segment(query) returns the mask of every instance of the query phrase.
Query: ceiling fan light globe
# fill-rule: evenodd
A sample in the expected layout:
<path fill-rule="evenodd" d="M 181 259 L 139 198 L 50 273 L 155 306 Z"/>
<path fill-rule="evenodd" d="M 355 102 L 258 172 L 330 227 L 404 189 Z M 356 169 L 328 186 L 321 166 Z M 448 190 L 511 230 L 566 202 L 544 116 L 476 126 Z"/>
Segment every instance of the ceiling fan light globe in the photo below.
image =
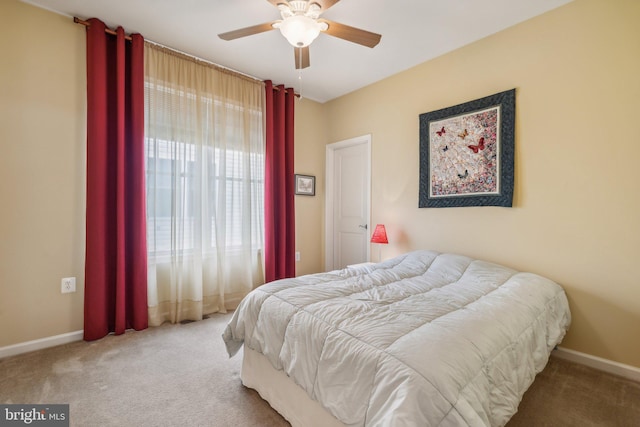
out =
<path fill-rule="evenodd" d="M 291 45 L 299 48 L 309 46 L 320 33 L 320 25 L 314 20 L 308 17 L 301 15 L 296 15 L 284 19 L 280 24 L 279 29 L 284 37 L 286 38 Z"/>

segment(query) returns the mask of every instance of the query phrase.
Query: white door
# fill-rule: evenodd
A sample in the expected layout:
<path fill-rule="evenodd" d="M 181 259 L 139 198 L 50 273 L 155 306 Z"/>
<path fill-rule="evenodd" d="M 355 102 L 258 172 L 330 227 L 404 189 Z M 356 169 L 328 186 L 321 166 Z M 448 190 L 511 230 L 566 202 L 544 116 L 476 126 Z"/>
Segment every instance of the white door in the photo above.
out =
<path fill-rule="evenodd" d="M 329 145 L 327 149 L 327 211 L 326 218 L 327 224 L 326 261 L 327 270 L 343 268 L 349 265 L 369 261 L 370 220 L 370 134 Z"/>

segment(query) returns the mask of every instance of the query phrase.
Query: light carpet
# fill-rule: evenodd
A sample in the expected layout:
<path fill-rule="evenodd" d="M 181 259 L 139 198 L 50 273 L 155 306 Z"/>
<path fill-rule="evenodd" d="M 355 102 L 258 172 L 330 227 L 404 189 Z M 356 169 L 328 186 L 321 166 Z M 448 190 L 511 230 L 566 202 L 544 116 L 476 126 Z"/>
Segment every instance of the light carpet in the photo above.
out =
<path fill-rule="evenodd" d="M 229 359 L 220 336 L 231 314 L 216 314 L 203 321 L 176 325 L 167 324 L 139 332 L 131 331 L 119 336 L 111 335 L 94 342 L 77 342 L 0 360 L 0 401 L 4 403 L 52 404 L 57 403 L 70 403 L 70 425 L 86 427 L 99 426 L 289 426 L 287 422 L 253 391 L 242 386 L 240 379 L 241 353 Z M 640 384 L 580 365 L 552 357 L 548 365 L 525 395 L 518 412 L 506 426 L 511 427 L 537 427 L 590 426 L 640 427 Z"/>

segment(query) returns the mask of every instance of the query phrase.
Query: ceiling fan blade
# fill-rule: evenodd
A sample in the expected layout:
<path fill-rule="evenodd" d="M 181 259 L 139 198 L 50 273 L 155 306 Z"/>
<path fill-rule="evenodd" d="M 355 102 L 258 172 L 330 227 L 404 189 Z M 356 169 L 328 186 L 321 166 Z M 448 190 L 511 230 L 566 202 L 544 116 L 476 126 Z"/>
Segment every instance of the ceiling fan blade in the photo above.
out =
<path fill-rule="evenodd" d="M 309 1 L 317 3 L 321 6 L 322 12 L 324 12 L 331 7 L 341 0 L 311 0 Z"/>
<path fill-rule="evenodd" d="M 280 21 L 275 21 L 248 27 L 235 30 L 224 33 L 218 34 L 219 37 L 224 40 L 232 40 L 243 37 L 269 31 L 274 29 L 273 24 Z"/>
<path fill-rule="evenodd" d="M 295 69 L 302 69 L 306 68 L 310 66 L 309 51 L 309 46 L 301 48 L 294 48 L 295 60 Z"/>
<path fill-rule="evenodd" d="M 336 37 L 355 43 L 372 48 L 376 46 L 379 43 L 382 36 L 378 34 L 346 25 L 324 19 L 319 19 L 318 22 L 324 22 L 328 25 L 328 29 L 324 32 L 332 36 Z"/>

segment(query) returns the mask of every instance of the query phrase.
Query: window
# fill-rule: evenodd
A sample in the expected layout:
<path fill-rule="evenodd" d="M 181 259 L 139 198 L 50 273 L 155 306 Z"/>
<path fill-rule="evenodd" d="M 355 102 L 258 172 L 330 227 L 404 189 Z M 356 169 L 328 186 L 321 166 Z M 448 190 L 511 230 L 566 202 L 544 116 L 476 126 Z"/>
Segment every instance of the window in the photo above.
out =
<path fill-rule="evenodd" d="M 244 133 L 240 126 L 235 126 L 233 120 L 227 120 L 225 136 L 218 130 L 221 126 L 206 126 L 207 132 L 200 133 L 202 141 L 190 142 L 198 133 L 189 128 L 177 133 L 170 123 L 160 125 L 168 139 L 145 137 L 148 219 L 148 251 L 156 255 L 167 255 L 176 251 L 187 253 L 197 247 L 210 253 L 220 246 L 230 249 L 239 249 L 248 238 L 254 246 L 261 246 L 263 229 L 264 155 L 263 150 L 242 151 L 244 145 L 240 138 Z M 181 92 L 178 96 L 187 98 L 192 102 L 197 102 L 202 106 L 196 111 L 206 111 L 205 117 L 213 121 L 212 111 L 226 109 L 242 113 L 242 107 L 222 102 L 214 102 L 209 98 L 197 100 L 195 96 Z M 146 84 L 147 99 L 154 96 L 148 93 L 155 90 L 163 94 L 176 94 L 171 89 Z M 249 115 L 255 115 L 255 121 L 262 121 L 261 111 L 251 111 Z M 247 205 L 251 206 L 258 214 L 247 212 Z M 215 116 L 232 117 L 224 112 Z M 162 115 L 172 117 L 171 111 Z M 188 122 L 197 122 L 188 118 Z"/>

